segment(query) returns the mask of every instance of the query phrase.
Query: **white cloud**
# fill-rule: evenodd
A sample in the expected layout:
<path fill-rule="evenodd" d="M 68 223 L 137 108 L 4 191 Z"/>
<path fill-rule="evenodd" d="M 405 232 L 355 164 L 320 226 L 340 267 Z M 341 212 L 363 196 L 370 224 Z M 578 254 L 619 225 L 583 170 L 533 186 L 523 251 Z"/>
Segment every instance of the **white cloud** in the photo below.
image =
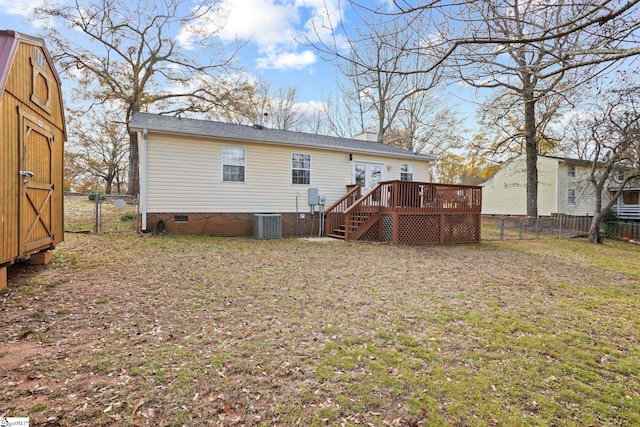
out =
<path fill-rule="evenodd" d="M 276 49 L 264 51 L 264 56 L 259 58 L 256 60 L 258 68 L 286 70 L 287 69 L 295 69 L 300 70 L 315 63 L 317 59 L 316 55 L 311 50 L 306 50 L 299 53 L 295 52 L 277 52 Z"/>
<path fill-rule="evenodd" d="M 18 15 L 23 17 L 27 17 L 36 7 L 39 7 L 49 3 L 45 0 L 0 0 L 0 12 L 5 13 L 11 15 Z"/>
<path fill-rule="evenodd" d="M 235 40 L 247 41 L 256 46 L 259 56 L 256 61 L 258 67 L 266 69 L 302 69 L 316 62 L 316 56 L 309 50 L 300 51 L 299 40 L 314 39 L 317 32 L 324 36 L 330 34 L 329 26 L 338 24 L 343 17 L 338 0 L 222 0 L 215 10 L 203 19 L 183 30 L 178 36 L 178 41 L 189 49 L 200 34 L 212 34 L 224 41 L 231 42 Z"/>

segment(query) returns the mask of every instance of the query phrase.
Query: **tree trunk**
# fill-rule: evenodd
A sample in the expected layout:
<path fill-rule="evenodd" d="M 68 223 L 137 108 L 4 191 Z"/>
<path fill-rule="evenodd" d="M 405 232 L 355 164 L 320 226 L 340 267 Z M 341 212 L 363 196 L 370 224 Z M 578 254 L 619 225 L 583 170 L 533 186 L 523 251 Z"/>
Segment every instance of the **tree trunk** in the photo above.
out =
<path fill-rule="evenodd" d="M 525 117 L 524 125 L 525 127 L 525 145 L 527 172 L 527 216 L 534 218 L 538 216 L 538 210 L 537 199 L 538 191 L 537 148 L 535 110 L 535 101 L 532 89 L 526 89 L 523 94 L 524 101 Z"/>
<path fill-rule="evenodd" d="M 137 196 L 139 193 L 140 188 L 139 183 L 139 156 L 137 136 L 137 132 L 130 132 L 129 159 L 128 180 L 127 187 L 127 195 Z"/>
<path fill-rule="evenodd" d="M 602 238 L 600 235 L 600 226 L 602 221 L 603 215 L 602 213 L 595 213 L 592 220 L 589 232 L 588 238 L 589 242 L 593 243 L 602 244 Z"/>

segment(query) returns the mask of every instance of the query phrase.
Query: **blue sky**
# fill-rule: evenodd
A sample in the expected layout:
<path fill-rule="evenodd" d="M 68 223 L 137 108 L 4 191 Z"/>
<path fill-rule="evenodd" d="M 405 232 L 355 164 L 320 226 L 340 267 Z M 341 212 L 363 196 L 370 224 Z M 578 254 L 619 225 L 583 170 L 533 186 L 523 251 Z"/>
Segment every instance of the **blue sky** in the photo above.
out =
<path fill-rule="evenodd" d="M 237 38 L 246 44 L 241 51 L 239 57 L 241 67 L 254 76 L 262 76 L 273 83 L 272 88 L 294 85 L 299 88 L 300 101 L 305 102 L 319 101 L 322 97 L 334 92 L 337 73 L 333 64 L 323 61 L 312 48 L 303 46 L 295 41 L 312 35 L 311 27 L 313 23 L 320 23 L 330 15 L 332 19 L 341 20 L 345 13 L 338 0 L 220 0 L 221 7 L 225 12 L 223 17 L 214 23 L 223 28 L 218 37 L 224 42 L 231 42 Z M 34 8 L 52 1 L 40 0 L 0 0 L 0 29 L 11 29 L 38 36 L 39 30 L 28 19 L 30 13 Z M 191 37 L 190 32 L 186 29 L 176 35 L 177 39 L 187 47 Z"/>
<path fill-rule="evenodd" d="M 343 42 L 342 34 L 333 34 L 327 29 L 329 20 L 334 26 L 342 22 L 347 28 L 357 20 L 354 12 L 344 0 L 217 0 L 222 13 L 208 23 L 203 21 L 194 23 L 195 28 L 184 28 L 175 34 L 176 39 L 187 49 L 194 36 L 192 32 L 210 25 L 218 30 L 217 36 L 222 43 L 233 43 L 236 39 L 245 44 L 238 56 L 240 66 L 251 75 L 270 81 L 272 90 L 292 85 L 298 87 L 299 103 L 306 104 L 312 111 L 322 100 L 339 95 L 336 83 L 340 76 L 333 62 L 324 61 L 313 48 L 297 43 L 306 39 L 313 39 L 319 30 L 324 40 L 333 40 L 338 44 Z M 27 20 L 33 8 L 47 4 L 67 2 L 72 0 L 0 0 L 0 29 L 12 29 L 37 36 L 40 30 Z M 456 107 L 461 113 L 467 127 L 472 127 L 475 120 L 474 105 L 468 101 L 474 94 L 453 83 L 444 95 L 451 107 Z M 371 0 L 381 5 L 388 4 L 388 0 Z M 72 86 L 72 82 L 62 82 L 67 88 Z"/>

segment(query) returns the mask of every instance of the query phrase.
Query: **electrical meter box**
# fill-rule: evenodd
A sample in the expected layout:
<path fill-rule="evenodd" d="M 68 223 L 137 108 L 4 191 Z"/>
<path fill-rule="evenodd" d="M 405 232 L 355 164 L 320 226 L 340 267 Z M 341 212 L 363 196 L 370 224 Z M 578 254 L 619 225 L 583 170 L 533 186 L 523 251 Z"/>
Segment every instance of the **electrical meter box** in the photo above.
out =
<path fill-rule="evenodd" d="M 319 203 L 319 199 L 318 190 L 317 188 L 309 188 L 308 191 L 308 204 L 311 205 L 316 205 Z"/>

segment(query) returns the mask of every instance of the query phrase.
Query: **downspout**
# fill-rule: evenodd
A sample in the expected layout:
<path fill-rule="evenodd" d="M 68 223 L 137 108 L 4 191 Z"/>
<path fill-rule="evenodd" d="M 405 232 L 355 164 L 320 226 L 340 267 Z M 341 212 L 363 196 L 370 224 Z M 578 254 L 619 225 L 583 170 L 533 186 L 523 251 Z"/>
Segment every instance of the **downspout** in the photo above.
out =
<path fill-rule="evenodd" d="M 148 135 L 146 127 L 142 132 L 138 132 L 138 137 L 140 161 L 140 200 L 141 226 L 141 231 L 147 231 L 147 159 Z"/>

